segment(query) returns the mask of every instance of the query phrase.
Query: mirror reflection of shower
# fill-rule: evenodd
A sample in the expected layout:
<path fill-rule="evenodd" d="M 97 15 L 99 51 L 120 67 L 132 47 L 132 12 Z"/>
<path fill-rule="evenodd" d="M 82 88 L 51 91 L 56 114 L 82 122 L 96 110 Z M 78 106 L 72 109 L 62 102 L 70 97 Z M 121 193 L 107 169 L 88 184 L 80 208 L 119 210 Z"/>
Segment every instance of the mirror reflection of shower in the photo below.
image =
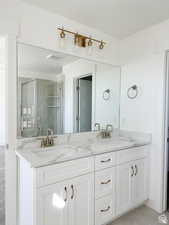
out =
<path fill-rule="evenodd" d="M 64 54 L 60 53 L 53 53 L 52 51 L 39 48 L 23 44 L 18 44 L 18 107 L 17 118 L 18 116 L 17 125 L 17 137 L 30 137 L 45 136 L 48 134 L 48 130 L 50 130 L 52 134 L 63 134 L 64 130 L 64 94 L 65 76 L 63 70 L 64 65 L 77 59 L 76 57 L 68 56 Z"/>
<path fill-rule="evenodd" d="M 63 133 L 63 82 L 59 82 L 41 79 L 32 79 L 20 77 L 18 83 L 18 89 L 20 93 L 18 101 L 20 104 L 20 112 L 18 112 L 18 117 L 21 119 L 18 119 L 18 123 L 20 122 L 18 131 L 20 136 L 24 137 L 41 136 L 45 136 L 49 127 L 55 134 L 59 134 Z"/>

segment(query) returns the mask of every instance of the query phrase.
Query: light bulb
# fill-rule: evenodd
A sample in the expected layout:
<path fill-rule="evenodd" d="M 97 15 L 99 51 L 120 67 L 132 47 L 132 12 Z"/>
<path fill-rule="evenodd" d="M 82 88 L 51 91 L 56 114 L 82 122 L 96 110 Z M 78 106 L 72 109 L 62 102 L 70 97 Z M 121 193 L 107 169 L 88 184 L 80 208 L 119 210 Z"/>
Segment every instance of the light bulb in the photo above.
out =
<path fill-rule="evenodd" d="M 90 55 L 92 55 L 93 51 L 93 42 L 91 38 L 91 36 L 87 42 L 87 47 L 86 45 L 87 50 L 87 54 Z"/>
<path fill-rule="evenodd" d="M 62 49 L 66 47 L 66 38 L 67 40 L 66 35 L 64 29 L 64 27 L 62 27 L 61 31 L 58 35 L 58 47 Z"/>
<path fill-rule="evenodd" d="M 65 39 L 61 38 L 59 40 L 59 46 L 60 48 L 64 48 L 65 46 Z"/>
<path fill-rule="evenodd" d="M 64 31 L 62 30 L 60 34 L 60 38 L 63 38 L 61 39 L 65 38 L 66 35 Z"/>
<path fill-rule="evenodd" d="M 88 55 L 92 55 L 93 51 L 93 46 L 88 46 L 87 49 L 87 53 Z"/>
<path fill-rule="evenodd" d="M 94 44 L 93 43 L 91 39 L 91 37 L 88 42 L 88 46 L 90 47 Z"/>

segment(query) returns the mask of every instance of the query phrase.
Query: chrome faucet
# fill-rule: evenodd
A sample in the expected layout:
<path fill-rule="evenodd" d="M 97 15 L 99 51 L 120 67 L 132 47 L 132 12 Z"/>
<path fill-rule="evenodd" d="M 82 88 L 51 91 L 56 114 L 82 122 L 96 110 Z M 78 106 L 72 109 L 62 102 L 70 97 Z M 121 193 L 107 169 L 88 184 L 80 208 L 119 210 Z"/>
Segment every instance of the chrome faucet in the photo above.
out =
<path fill-rule="evenodd" d="M 111 134 L 113 130 L 113 126 L 111 124 L 107 124 L 106 127 L 106 129 L 103 129 L 101 132 L 102 139 L 103 138 L 111 138 Z"/>

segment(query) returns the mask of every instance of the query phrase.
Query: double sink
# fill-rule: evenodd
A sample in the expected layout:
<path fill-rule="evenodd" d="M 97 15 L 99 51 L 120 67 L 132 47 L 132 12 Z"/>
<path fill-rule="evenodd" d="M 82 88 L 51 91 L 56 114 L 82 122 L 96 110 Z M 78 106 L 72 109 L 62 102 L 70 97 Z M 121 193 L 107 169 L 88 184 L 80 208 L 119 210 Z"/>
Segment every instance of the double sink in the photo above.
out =
<path fill-rule="evenodd" d="M 89 155 L 94 155 L 103 153 L 111 151 L 114 151 L 131 147 L 135 145 L 135 142 L 133 141 L 128 140 L 120 138 L 111 138 L 109 139 L 104 139 L 96 140 L 90 143 L 74 143 L 62 145 L 56 145 L 51 147 L 43 148 L 36 148 L 30 149 L 31 153 L 37 158 L 46 161 L 50 162 L 54 161 L 62 161 L 64 160 L 77 158 L 91 156 Z"/>

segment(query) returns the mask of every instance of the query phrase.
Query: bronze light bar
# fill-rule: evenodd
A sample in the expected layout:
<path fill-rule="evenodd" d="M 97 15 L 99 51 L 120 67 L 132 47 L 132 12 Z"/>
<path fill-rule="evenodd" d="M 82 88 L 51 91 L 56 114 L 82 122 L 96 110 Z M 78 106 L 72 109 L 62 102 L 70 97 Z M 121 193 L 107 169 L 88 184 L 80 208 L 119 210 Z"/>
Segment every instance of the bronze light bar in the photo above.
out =
<path fill-rule="evenodd" d="M 99 43 L 99 48 L 102 49 L 103 49 L 105 44 L 107 43 L 105 42 L 101 40 L 101 41 L 87 36 L 67 30 L 63 28 L 59 28 L 57 29 L 61 31 L 60 36 L 61 38 L 65 38 L 65 33 L 68 33 L 74 35 L 74 41 L 75 45 L 78 45 L 80 47 L 86 47 L 87 41 L 88 39 L 88 46 L 91 46 L 92 45 L 92 41 Z"/>

